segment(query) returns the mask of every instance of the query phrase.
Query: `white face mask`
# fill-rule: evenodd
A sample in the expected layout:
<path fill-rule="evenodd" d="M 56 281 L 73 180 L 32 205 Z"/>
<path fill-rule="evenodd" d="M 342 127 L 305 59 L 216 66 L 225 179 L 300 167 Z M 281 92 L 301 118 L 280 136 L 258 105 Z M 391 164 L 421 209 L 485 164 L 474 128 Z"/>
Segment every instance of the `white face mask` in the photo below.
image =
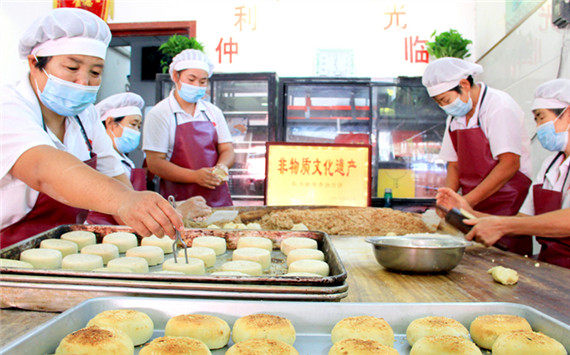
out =
<path fill-rule="evenodd" d="M 570 126 L 564 131 L 560 132 L 556 132 L 554 124 L 564 113 L 567 110 L 566 109 L 554 120 L 540 125 L 537 129 L 537 136 L 539 141 L 544 148 L 550 151 L 563 151 L 566 147 L 568 143 L 569 138 L 568 133 Z"/>
<path fill-rule="evenodd" d="M 40 92 L 39 88 L 36 81 L 36 86 L 40 100 L 48 108 L 59 115 L 66 116 L 75 116 L 82 112 L 90 105 L 94 103 L 100 86 L 90 86 L 78 84 L 61 79 L 50 74 L 43 70 L 48 78 L 44 90 Z"/>

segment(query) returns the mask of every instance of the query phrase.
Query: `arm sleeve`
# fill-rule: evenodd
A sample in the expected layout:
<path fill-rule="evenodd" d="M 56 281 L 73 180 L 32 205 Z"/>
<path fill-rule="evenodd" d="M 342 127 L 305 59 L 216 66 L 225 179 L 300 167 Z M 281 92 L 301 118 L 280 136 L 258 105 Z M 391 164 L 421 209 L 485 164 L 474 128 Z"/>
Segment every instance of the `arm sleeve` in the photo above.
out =
<path fill-rule="evenodd" d="M 216 128 L 218 136 L 218 144 L 232 142 L 232 137 L 226 120 L 221 110 L 213 105 L 213 109 L 215 114 L 216 124 Z"/>
<path fill-rule="evenodd" d="M 519 213 L 521 213 L 532 216 L 535 215 L 534 203 L 533 196 L 533 186 L 532 184 L 529 190 L 524 202 L 523 203 L 519 210 Z"/>
<path fill-rule="evenodd" d="M 143 150 L 153 151 L 168 154 L 169 146 L 170 124 L 175 124 L 170 122 L 170 118 L 167 114 L 162 114 L 160 110 L 156 110 L 159 106 L 155 106 L 148 114 L 145 118 L 142 135 L 143 140 L 142 145 Z"/>
<path fill-rule="evenodd" d="M 488 117 L 485 121 L 486 125 L 485 129 L 487 137 L 489 141 L 491 152 L 495 160 L 499 155 L 505 153 L 512 153 L 522 156 L 522 122 L 524 114 L 518 107 L 516 103 L 507 100 L 500 105 L 495 103 L 487 112 Z"/>
<path fill-rule="evenodd" d="M 439 156 L 440 159 L 449 162 L 456 162 L 458 159 L 457 154 L 454 147 L 450 137 L 449 130 L 450 120 L 450 116 L 448 118 L 445 131 Z"/>

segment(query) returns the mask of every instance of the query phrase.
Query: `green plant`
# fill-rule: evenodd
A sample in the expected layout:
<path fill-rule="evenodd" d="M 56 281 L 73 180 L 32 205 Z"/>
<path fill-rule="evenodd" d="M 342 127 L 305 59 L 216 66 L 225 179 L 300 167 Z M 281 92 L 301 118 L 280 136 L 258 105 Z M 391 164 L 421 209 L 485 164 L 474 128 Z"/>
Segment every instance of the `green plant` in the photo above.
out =
<path fill-rule="evenodd" d="M 472 41 L 464 38 L 457 30 L 451 29 L 449 31 L 440 33 L 438 36 L 435 30 L 429 38 L 434 38 L 434 42 L 427 42 L 426 46 L 429 54 L 437 58 L 448 57 L 453 57 L 462 59 L 471 56 L 468 52 L 467 46 L 472 43 Z"/>
<path fill-rule="evenodd" d="M 199 50 L 203 52 L 204 48 L 203 44 L 199 42 L 194 38 L 190 38 L 186 36 L 178 35 L 174 34 L 165 42 L 157 49 L 164 55 L 160 62 L 163 74 L 168 72 L 169 65 L 172 60 L 172 58 L 184 50 L 189 49 L 194 49 Z"/>

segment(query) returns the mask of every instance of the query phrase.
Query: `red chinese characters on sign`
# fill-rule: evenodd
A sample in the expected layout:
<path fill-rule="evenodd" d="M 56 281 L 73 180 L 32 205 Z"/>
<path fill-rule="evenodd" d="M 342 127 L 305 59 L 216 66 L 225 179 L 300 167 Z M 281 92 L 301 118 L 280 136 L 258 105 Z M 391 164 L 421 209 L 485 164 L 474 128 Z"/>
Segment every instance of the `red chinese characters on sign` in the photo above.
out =
<path fill-rule="evenodd" d="M 425 45 L 428 40 L 419 40 L 419 36 L 415 36 L 415 41 L 412 36 L 410 36 L 405 38 L 405 60 L 414 63 L 428 63 L 429 59 L 429 55 Z"/>
<path fill-rule="evenodd" d="M 256 6 L 248 8 L 245 6 L 234 7 L 236 11 L 235 16 L 237 19 L 234 26 L 239 26 L 239 32 L 243 31 L 243 25 L 250 26 L 252 31 L 255 31 L 257 28 L 257 8 Z"/>
<path fill-rule="evenodd" d="M 383 14 L 388 15 L 389 15 L 390 19 L 388 25 L 383 29 L 385 30 L 389 28 L 393 25 L 394 21 L 394 17 L 396 26 L 397 27 L 401 29 L 406 29 L 407 25 L 407 24 L 400 25 L 400 15 L 403 15 L 407 14 L 403 11 L 399 11 L 397 10 L 397 6 L 395 3 L 394 6 L 393 12 L 386 12 Z M 404 5 L 400 5 L 400 10 L 404 10 Z"/>
<path fill-rule="evenodd" d="M 88 11 L 94 14 L 99 17 L 105 21 L 107 21 L 110 3 L 113 2 L 110 0 L 54 0 L 54 8 L 80 8 Z"/>
<path fill-rule="evenodd" d="M 218 52 L 218 63 L 221 64 L 222 62 L 222 56 L 229 56 L 229 63 L 231 64 L 233 61 L 233 55 L 238 55 L 238 43 L 233 41 L 232 37 L 230 37 L 229 41 L 224 42 L 224 38 L 220 38 L 220 40 L 217 47 L 216 48 L 216 52 Z"/>
<path fill-rule="evenodd" d="M 301 163 L 295 158 L 291 158 L 289 161 L 283 157 L 278 160 L 278 165 L 277 170 L 282 175 L 286 174 L 295 175 L 308 175 L 331 176 L 339 175 L 345 177 L 349 177 L 350 170 L 357 167 L 355 161 L 351 159 L 347 162 L 343 159 L 338 159 L 334 160 L 328 159 L 324 161 L 319 160 L 318 158 L 313 161 L 309 158 L 302 158 Z"/>

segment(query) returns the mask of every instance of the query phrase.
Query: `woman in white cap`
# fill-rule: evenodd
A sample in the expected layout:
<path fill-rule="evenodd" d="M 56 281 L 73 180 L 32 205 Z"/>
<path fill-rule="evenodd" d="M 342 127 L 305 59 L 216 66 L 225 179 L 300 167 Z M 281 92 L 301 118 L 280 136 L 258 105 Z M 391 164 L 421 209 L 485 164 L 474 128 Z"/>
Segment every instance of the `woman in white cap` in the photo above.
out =
<path fill-rule="evenodd" d="M 164 196 L 172 195 L 178 200 L 184 200 L 194 196 L 203 196 L 209 205 L 215 207 L 233 205 L 227 184 L 228 170 L 233 164 L 235 157 L 230 132 L 222 112 L 217 107 L 202 99 L 206 92 L 209 77 L 213 74 L 213 63 L 199 50 L 187 49 L 175 56 L 170 64 L 169 73 L 176 87 L 168 97 L 156 104 L 146 117 L 143 130 L 143 145 L 149 170 L 160 177 L 160 193 Z"/>
<path fill-rule="evenodd" d="M 23 80 L 13 86 L 2 88 L 2 129 L 0 138 L 1 162 L 1 205 L 0 247 L 5 247 L 61 224 L 83 223 L 89 209 L 117 216 L 143 236 L 168 234 L 174 236 L 174 228 L 183 229 L 182 220 L 166 200 L 154 193 L 133 191 L 120 163 L 114 156 L 112 144 L 101 123 L 93 104 L 100 84 L 106 50 L 111 38 L 110 30 L 104 21 L 86 10 L 64 8 L 54 10 L 33 23 L 20 40 L 20 55 L 27 59 L 30 71 Z"/>
<path fill-rule="evenodd" d="M 450 189 L 444 188 L 439 191 L 437 197 L 438 203 L 450 207 L 461 207 L 469 210 L 479 218 L 474 220 L 465 220 L 469 224 L 474 225 L 473 229 L 465 237 L 470 240 L 474 239 L 491 246 L 504 235 L 535 235 L 542 248 L 538 256 L 539 260 L 570 268 L 570 154 L 570 79 L 555 79 L 540 85 L 536 90 L 532 109 L 537 126 L 537 136 L 542 146 L 553 153 L 543 163 L 521 209 L 518 217 L 494 217 L 472 210 L 464 199 Z"/>
<path fill-rule="evenodd" d="M 422 81 L 429 94 L 449 116 L 440 154 L 440 158 L 448 162 L 447 167 L 446 186 L 456 192 L 460 189 L 466 201 L 476 210 L 497 215 L 515 215 L 522 204 L 531 184 L 530 140 L 524 126 L 524 113 L 518 104 L 506 93 L 489 87 L 483 83 L 474 83 L 473 77 L 484 70 L 480 65 L 456 58 L 441 58 L 430 63 L 425 70 Z M 496 246 L 523 255 L 530 255 L 532 251 L 532 237 L 523 238 L 505 237 Z"/>

